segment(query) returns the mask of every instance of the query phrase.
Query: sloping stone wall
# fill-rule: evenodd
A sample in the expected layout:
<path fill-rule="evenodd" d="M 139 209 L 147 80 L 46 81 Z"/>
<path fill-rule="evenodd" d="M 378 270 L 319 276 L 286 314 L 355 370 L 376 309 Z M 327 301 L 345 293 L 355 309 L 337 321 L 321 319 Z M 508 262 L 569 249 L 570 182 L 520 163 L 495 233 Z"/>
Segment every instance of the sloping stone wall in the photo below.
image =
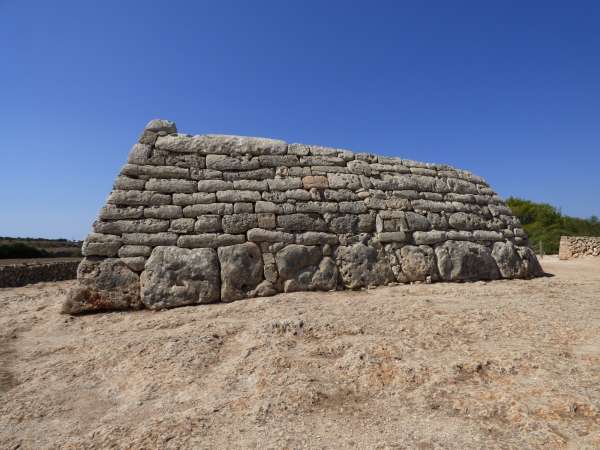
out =
<path fill-rule="evenodd" d="M 600 237 L 582 236 L 561 236 L 559 251 L 559 259 L 565 260 L 585 256 L 600 256 Z"/>
<path fill-rule="evenodd" d="M 530 277 L 541 274 L 541 268 L 527 244 L 527 237 L 517 218 L 481 177 L 448 166 L 302 144 L 288 144 L 279 140 L 235 136 L 178 134 L 174 123 L 156 119 L 147 125 L 138 143 L 134 145 L 82 250 L 86 258 L 79 267 L 79 287 L 71 293 L 64 310 L 73 313 L 89 310 L 145 307 L 153 309 L 239 299 L 292 291 L 350 289 L 400 282 L 464 281 Z"/>

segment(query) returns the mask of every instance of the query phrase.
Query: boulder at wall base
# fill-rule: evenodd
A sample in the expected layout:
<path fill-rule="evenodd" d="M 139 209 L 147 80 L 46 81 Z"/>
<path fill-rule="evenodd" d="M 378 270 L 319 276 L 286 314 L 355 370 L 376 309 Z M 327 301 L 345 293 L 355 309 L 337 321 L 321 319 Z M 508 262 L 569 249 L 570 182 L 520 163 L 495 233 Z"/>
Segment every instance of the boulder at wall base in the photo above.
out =
<path fill-rule="evenodd" d="M 363 243 L 359 243 L 349 246 L 339 246 L 336 252 L 336 259 L 343 285 L 350 289 L 356 289 L 369 286 L 384 285 L 394 280 L 394 276 L 387 260 L 378 250 Z"/>
<path fill-rule="evenodd" d="M 217 302 L 220 297 L 219 291 L 220 287 L 219 266 L 216 251 L 208 248 L 192 249 L 187 249 L 175 247 L 159 246 L 154 249 L 145 266 L 145 270 L 141 275 L 141 300 L 148 309 L 160 309 L 188 305 Z"/>
<path fill-rule="evenodd" d="M 523 247 L 515 246 L 511 241 L 506 242 L 495 242 L 492 251 L 492 255 L 497 264 L 502 277 L 507 278 L 525 278 L 542 276 L 544 273 L 537 259 L 531 249 L 527 247 Z"/>
<path fill-rule="evenodd" d="M 102 258 L 88 257 L 81 261 L 77 271 L 78 283 L 72 290 L 68 292 L 66 300 L 62 308 L 62 313 L 73 314 L 105 310 L 113 310 L 136 309 L 141 307 L 140 298 L 140 283 L 138 275 L 126 266 L 124 262 L 117 258 Z"/>
<path fill-rule="evenodd" d="M 323 258 L 321 249 L 317 246 L 308 246 L 296 244 L 292 244 L 285 247 L 276 254 L 276 261 L 278 272 L 280 277 L 278 281 L 283 288 L 284 292 L 319 290 L 328 291 L 336 288 L 338 280 L 338 270 L 332 258 L 328 257 Z"/>
<path fill-rule="evenodd" d="M 407 245 L 395 250 L 394 254 L 398 264 L 395 273 L 397 281 L 401 282 L 426 281 L 434 281 L 439 279 L 434 250 L 430 247 L 425 245 L 417 246 Z"/>
<path fill-rule="evenodd" d="M 515 278 L 523 278 L 527 276 L 527 270 L 519 254 L 515 245 L 511 242 L 495 242 L 492 251 L 492 256 L 496 262 L 502 277 L 510 279 Z"/>
<path fill-rule="evenodd" d="M 466 241 L 447 241 L 435 249 L 438 268 L 441 278 L 446 281 L 463 281 L 492 280 L 499 279 L 501 276 L 498 268 L 489 248 L 482 245 Z"/>
<path fill-rule="evenodd" d="M 221 301 L 225 302 L 229 302 L 253 296 L 255 289 L 263 279 L 263 261 L 260 249 L 255 243 L 246 243 L 218 248 L 218 253 L 221 269 L 220 273 L 221 279 Z"/>
<path fill-rule="evenodd" d="M 313 274 L 311 282 L 311 287 L 316 290 L 327 291 L 335 290 L 338 283 L 339 274 L 338 269 L 334 261 L 331 257 L 324 257 L 320 263 L 317 271 Z"/>
<path fill-rule="evenodd" d="M 542 268 L 537 258 L 531 248 L 522 246 L 518 246 L 517 251 L 522 260 L 525 274 L 526 277 L 539 277 L 544 276 L 545 273 Z"/>

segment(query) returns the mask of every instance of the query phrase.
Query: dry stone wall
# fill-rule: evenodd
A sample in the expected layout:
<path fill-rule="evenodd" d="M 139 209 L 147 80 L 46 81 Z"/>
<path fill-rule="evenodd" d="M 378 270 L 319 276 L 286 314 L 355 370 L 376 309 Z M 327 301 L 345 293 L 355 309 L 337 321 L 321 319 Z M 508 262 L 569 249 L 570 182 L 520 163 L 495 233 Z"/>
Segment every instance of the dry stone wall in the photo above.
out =
<path fill-rule="evenodd" d="M 562 236 L 560 241 L 559 252 L 559 259 L 565 260 L 585 256 L 600 256 L 600 237 L 580 236 Z"/>
<path fill-rule="evenodd" d="M 202 303 L 223 302 L 290 291 L 354 289 L 400 282 L 468 281 L 539 276 L 542 270 L 527 244 L 527 237 L 517 218 L 481 177 L 447 166 L 311 145 L 291 144 L 278 140 L 235 136 L 178 134 L 174 122 L 155 119 L 148 124 L 114 183 L 114 187 L 82 249 L 86 257 L 78 269 L 79 286 L 70 293 L 64 312 L 145 307 L 155 309 Z"/>
<path fill-rule="evenodd" d="M 71 280 L 76 278 L 77 268 L 80 262 L 78 258 L 73 260 L 66 260 L 52 261 L 44 260 L 38 261 L 34 260 L 30 261 L 4 265 L 0 265 L 0 288 L 16 287 L 25 286 L 29 284 L 54 281 Z"/>

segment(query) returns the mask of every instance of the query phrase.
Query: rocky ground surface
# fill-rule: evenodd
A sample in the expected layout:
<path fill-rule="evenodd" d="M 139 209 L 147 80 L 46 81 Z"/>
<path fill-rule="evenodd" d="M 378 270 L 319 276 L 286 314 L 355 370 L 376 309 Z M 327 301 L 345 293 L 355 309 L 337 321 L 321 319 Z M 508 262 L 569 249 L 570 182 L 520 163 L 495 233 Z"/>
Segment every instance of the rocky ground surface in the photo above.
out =
<path fill-rule="evenodd" d="M 83 448 L 87 449 L 266 448 L 457 448 L 600 448 L 600 258 L 562 261 L 547 256 L 542 262 L 545 270 L 555 276 L 527 281 L 511 280 L 459 284 L 403 285 L 354 292 L 282 294 L 274 297 L 231 303 L 177 308 L 162 312 L 143 311 L 106 313 L 73 317 L 58 314 L 67 289 L 73 285 L 71 281 L 0 290 L 0 449 Z"/>

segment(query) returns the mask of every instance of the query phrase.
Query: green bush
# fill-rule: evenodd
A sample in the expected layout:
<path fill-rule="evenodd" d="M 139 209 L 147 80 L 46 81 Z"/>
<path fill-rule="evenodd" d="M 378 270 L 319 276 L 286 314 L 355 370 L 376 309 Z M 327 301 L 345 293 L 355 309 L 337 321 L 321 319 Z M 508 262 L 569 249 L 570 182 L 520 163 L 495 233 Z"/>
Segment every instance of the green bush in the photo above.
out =
<path fill-rule="evenodd" d="M 507 201 L 508 205 L 520 220 L 529 237 L 531 247 L 537 252 L 542 244 L 545 253 L 550 254 L 554 254 L 558 253 L 560 236 L 600 236 L 600 222 L 597 216 L 593 216 L 589 219 L 583 219 L 562 215 L 558 209 L 548 204 L 542 203 L 537 203 L 522 199 L 511 197 Z"/>
<path fill-rule="evenodd" d="M 39 249 L 29 245 L 22 243 L 15 242 L 17 243 L 0 244 L 0 259 L 9 259 L 32 258 L 47 257 L 51 256 L 50 253 L 42 249 Z"/>

